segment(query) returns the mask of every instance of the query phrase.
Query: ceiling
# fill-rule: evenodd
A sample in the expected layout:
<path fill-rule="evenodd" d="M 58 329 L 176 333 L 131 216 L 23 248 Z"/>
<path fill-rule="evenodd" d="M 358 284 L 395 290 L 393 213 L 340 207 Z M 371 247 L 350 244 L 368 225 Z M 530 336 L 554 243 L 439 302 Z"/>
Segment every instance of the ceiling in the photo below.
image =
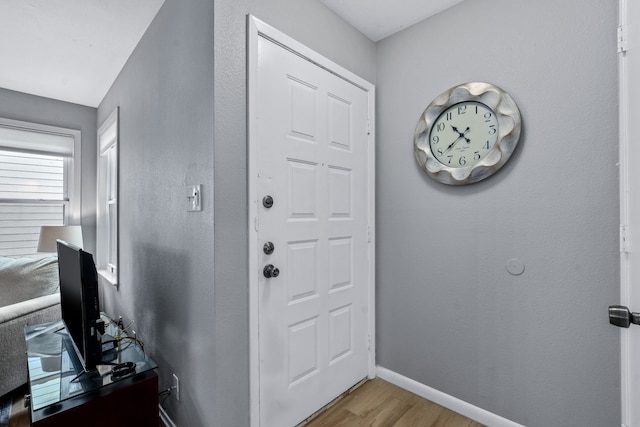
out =
<path fill-rule="evenodd" d="M 438 13 L 464 0 L 319 0 L 331 9 L 373 41 L 376 42 L 399 31 Z"/>
<path fill-rule="evenodd" d="M 0 0 L 0 58 L 4 58 L 0 67 L 0 87 L 12 90 L 94 107 L 99 105 L 162 4 L 164 0 Z M 372 40 L 377 41 L 458 3 L 463 0 L 319 0 Z"/>
<path fill-rule="evenodd" d="M 94 107 L 98 106 L 162 4 L 163 0 L 0 0 L 0 56 L 2 63 L 0 70 L 0 87 L 22 92 Z"/>

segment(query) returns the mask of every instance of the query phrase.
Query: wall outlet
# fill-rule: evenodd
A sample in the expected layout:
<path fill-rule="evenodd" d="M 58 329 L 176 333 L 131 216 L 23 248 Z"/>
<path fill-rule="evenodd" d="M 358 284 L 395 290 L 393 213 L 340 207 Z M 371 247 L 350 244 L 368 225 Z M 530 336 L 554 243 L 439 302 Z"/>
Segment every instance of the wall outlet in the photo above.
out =
<path fill-rule="evenodd" d="M 178 401 L 180 400 L 180 396 L 179 391 L 180 391 L 179 384 L 179 380 L 176 374 L 173 374 L 173 386 L 174 390 L 173 390 L 176 400 Z"/>

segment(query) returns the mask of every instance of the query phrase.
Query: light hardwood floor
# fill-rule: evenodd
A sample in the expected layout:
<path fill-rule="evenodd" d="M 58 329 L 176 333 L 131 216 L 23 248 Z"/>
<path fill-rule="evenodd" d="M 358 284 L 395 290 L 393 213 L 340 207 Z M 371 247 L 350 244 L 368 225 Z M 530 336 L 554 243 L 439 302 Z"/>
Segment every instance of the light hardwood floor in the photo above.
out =
<path fill-rule="evenodd" d="M 30 427 L 30 418 L 28 408 L 25 408 L 24 400 L 24 396 L 27 392 L 27 387 L 25 386 L 17 390 L 13 394 L 13 402 L 10 419 L 9 427 Z"/>
<path fill-rule="evenodd" d="M 365 383 L 310 420 L 300 424 L 298 427 L 400 427 L 485 427 L 476 422 L 378 378 Z"/>

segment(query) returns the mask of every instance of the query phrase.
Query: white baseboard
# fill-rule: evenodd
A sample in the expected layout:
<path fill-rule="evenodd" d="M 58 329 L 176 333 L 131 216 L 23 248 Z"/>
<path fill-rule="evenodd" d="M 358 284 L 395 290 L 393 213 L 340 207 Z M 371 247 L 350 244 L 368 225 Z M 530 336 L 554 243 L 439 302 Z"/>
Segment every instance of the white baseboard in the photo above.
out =
<path fill-rule="evenodd" d="M 173 422 L 166 412 L 162 406 L 159 406 L 159 411 L 160 419 L 165 427 L 177 427 L 175 423 Z"/>
<path fill-rule="evenodd" d="M 440 405 L 489 427 L 526 427 L 468 403 L 418 382 L 381 366 L 376 366 L 376 372 L 378 377 L 395 385 L 411 392 Z"/>

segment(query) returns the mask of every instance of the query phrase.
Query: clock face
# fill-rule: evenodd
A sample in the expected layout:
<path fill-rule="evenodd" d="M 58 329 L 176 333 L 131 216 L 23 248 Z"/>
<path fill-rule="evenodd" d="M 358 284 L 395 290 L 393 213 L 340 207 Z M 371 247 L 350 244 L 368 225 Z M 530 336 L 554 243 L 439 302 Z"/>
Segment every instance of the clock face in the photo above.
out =
<path fill-rule="evenodd" d="M 414 154 L 419 166 L 428 176 L 441 183 L 449 185 L 464 185 L 476 183 L 490 177 L 503 167 L 510 158 L 518 144 L 522 123 L 520 113 L 515 102 L 508 93 L 496 86 L 486 82 L 470 82 L 452 87 L 435 98 L 427 107 L 419 118 L 414 134 Z"/>
<path fill-rule="evenodd" d="M 496 114 L 483 103 L 472 101 L 458 103 L 451 106 L 439 115 L 433 125 L 429 137 L 429 143 L 430 149 L 436 159 L 445 166 L 453 168 L 465 168 L 472 167 L 486 156 L 497 141 L 499 130 L 499 126 Z"/>

